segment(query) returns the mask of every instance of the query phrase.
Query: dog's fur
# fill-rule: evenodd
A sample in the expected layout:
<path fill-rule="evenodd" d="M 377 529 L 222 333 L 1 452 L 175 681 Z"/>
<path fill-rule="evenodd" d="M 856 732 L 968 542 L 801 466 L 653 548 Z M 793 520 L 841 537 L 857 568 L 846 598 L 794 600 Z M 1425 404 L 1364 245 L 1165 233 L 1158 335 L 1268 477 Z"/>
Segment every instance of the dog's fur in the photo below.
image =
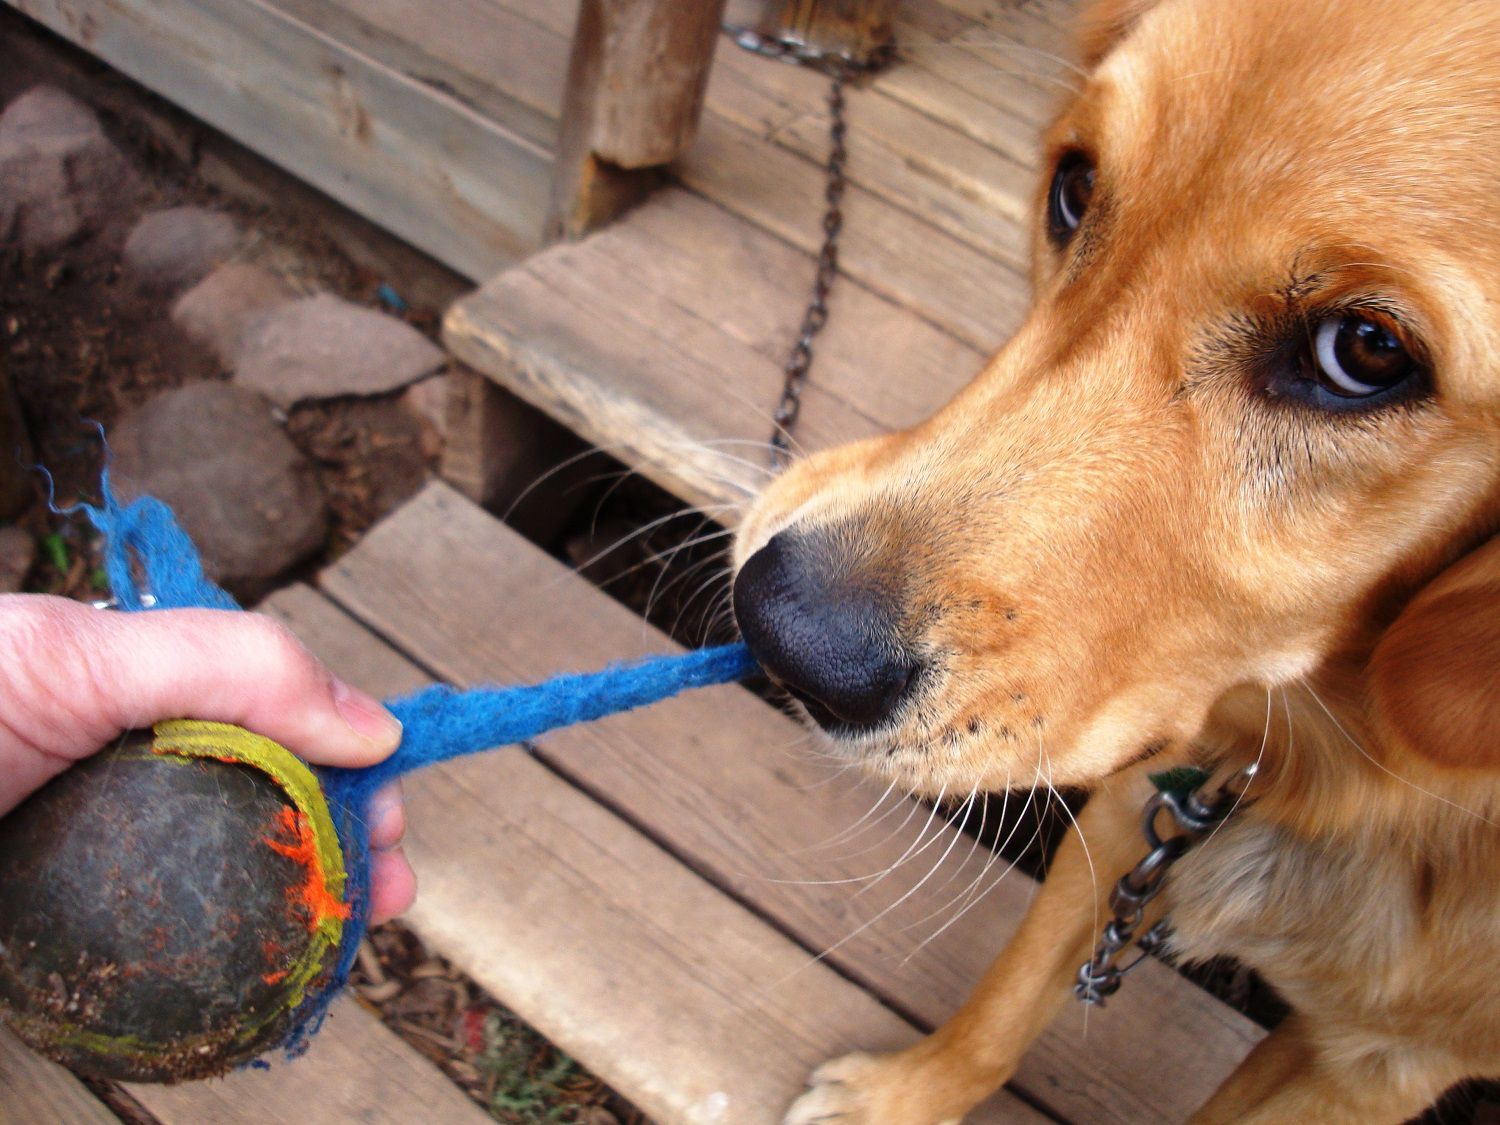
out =
<path fill-rule="evenodd" d="M 1094 885 L 1075 837 L 1066 842 L 1027 921 L 964 1008 L 928 1040 L 895 1056 L 849 1056 L 821 1069 L 788 1120 L 905 1125 L 954 1121 L 1011 1075 L 1021 1054 L 1061 1004 L 1094 943 L 1099 894 L 1139 857 L 1144 774 L 1184 760 L 1262 764 L 1248 804 L 1172 873 L 1169 908 L 1184 955 L 1232 954 L 1261 972 L 1295 1008 L 1199 1113 L 1201 1122 L 1402 1121 L 1462 1077 L 1500 1074 L 1500 546 L 1500 135 L 1500 5 L 1466 0 L 1104 0 L 1084 19 L 1080 51 L 1088 76 L 1047 135 L 1035 248 L 1035 307 L 1019 333 L 954 401 L 919 427 L 801 460 L 771 486 L 740 530 L 738 562 L 785 527 L 837 526 L 863 566 L 900 591 L 902 625 L 927 663 L 919 688 L 882 730 L 833 742 L 873 770 L 929 794 L 1024 783 L 1037 774 L 1094 790 L 1080 823 L 1100 876 Z M 1287 393 L 1286 359 L 1325 316 L 1366 308 L 1397 324 L 1431 383 L 1401 400 L 1334 412 Z M 1098 178 L 1083 225 L 1065 248 L 1048 242 L 1044 204 L 1052 167 L 1070 150 L 1092 157 Z"/>

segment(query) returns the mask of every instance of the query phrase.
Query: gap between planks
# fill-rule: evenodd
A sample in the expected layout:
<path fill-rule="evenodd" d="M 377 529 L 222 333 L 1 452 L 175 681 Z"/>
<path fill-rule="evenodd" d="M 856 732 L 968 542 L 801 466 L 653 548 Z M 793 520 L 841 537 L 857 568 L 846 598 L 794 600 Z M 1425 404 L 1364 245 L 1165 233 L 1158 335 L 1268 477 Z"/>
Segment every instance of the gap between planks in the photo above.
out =
<path fill-rule="evenodd" d="M 831 770 L 805 751 L 806 732 L 746 692 L 728 689 L 685 696 L 649 709 L 547 736 L 537 751 L 555 768 L 610 804 L 665 847 L 780 927 L 808 951 L 830 950 L 825 962 L 928 1027 L 940 1022 L 960 1003 L 1023 914 L 1035 884 L 1015 872 L 938 934 L 985 859 L 949 829 L 932 832 L 921 861 L 858 895 L 859 877 L 892 864 L 916 836 L 926 813 L 907 820 L 897 835 L 871 845 L 866 835 L 831 850 L 819 846 L 862 816 L 880 794 L 880 786 Z M 395 645 L 455 683 L 524 681 L 673 647 L 661 634 L 450 490 L 433 484 L 322 575 L 324 590 Z M 1262 1035 L 1250 1022 L 1158 963 L 1147 963 L 1109 1008 L 1085 1015 L 1080 1005 L 1066 1010 L 1023 1061 L 1016 1089 L 1063 1119 L 1093 1122 L 1186 1119 Z M 898 815 L 872 834 L 886 837 Z M 912 889 L 931 868 L 925 891 Z"/>
<path fill-rule="evenodd" d="M 800 949 L 517 747 L 423 771 L 405 780 L 410 826 L 407 845 L 422 888 L 409 920 L 421 935 L 534 1026 L 662 1123 L 773 1123 L 797 1092 L 807 1072 L 826 1056 L 865 1043 L 892 1047 L 914 1038 L 914 1029 L 824 965 L 808 965 Z M 411 690 L 426 680 L 418 669 L 314 591 L 299 586 L 274 595 L 266 607 L 289 624 L 338 674 L 383 696 Z M 1040 1122 L 1045 1119 L 1013 1098 L 1001 1095 L 975 1121 Z"/>

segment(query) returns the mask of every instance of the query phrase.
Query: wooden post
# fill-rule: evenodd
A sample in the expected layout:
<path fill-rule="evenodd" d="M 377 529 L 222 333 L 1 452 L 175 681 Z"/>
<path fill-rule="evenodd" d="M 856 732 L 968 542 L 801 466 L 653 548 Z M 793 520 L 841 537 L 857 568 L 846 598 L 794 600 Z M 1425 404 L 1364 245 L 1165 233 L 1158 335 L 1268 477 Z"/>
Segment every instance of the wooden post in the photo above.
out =
<path fill-rule="evenodd" d="M 554 173 L 547 239 L 576 238 L 605 223 L 638 200 L 658 181 L 657 169 L 685 151 L 695 135 L 725 0 L 582 0 L 575 32 Z"/>
<path fill-rule="evenodd" d="M 767 0 L 762 16 L 753 29 L 767 39 L 779 39 L 805 45 L 816 51 L 842 55 L 857 64 L 871 64 L 888 50 L 893 41 L 896 0 Z"/>

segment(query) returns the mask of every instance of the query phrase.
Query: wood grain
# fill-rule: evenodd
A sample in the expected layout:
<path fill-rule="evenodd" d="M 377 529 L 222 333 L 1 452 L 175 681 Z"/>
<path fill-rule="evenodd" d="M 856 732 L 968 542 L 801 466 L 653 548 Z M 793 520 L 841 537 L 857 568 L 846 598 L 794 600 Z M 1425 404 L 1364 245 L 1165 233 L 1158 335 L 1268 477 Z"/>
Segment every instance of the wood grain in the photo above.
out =
<path fill-rule="evenodd" d="M 764 484 L 771 409 L 783 384 L 782 365 L 801 314 L 797 299 L 814 272 L 811 257 L 687 192 L 666 190 L 626 218 L 580 244 L 555 247 L 508 272 L 449 310 L 444 339 L 456 355 L 680 495 L 706 506 L 737 505 Z M 937 408 L 982 367 L 982 354 L 861 285 L 846 279 L 833 298 L 838 312 L 816 344 L 817 374 L 806 394 L 796 440 L 809 450 L 915 424 Z"/>
<path fill-rule="evenodd" d="M 274 0 L 275 6 L 409 78 L 454 97 L 483 116 L 549 152 L 555 148 L 569 54 L 571 23 L 558 32 L 494 0 L 443 0 L 440 18 L 431 7 L 403 0 Z"/>
<path fill-rule="evenodd" d="M 919 814 L 895 814 L 834 848 L 824 846 L 874 806 L 882 791 L 797 750 L 806 742 L 799 727 L 744 691 L 717 689 L 547 737 L 539 750 L 546 760 L 813 951 L 827 951 L 826 962 L 927 1026 L 939 1022 L 960 1002 L 1023 913 L 1034 885 L 1014 872 L 953 921 L 982 862 L 968 843 Z M 426 666 L 457 682 L 530 680 L 671 647 L 664 637 L 443 486 L 433 486 L 378 528 L 322 577 L 326 592 Z M 1016 1087 L 1064 1119 L 1093 1122 L 1185 1119 L 1261 1035 L 1248 1021 L 1159 964 L 1148 963 L 1104 1011 L 1070 1007 L 1026 1057 Z M 912 861 L 879 882 L 871 878 L 910 849 Z"/>
<path fill-rule="evenodd" d="M 551 168 L 550 155 L 428 84 L 412 80 L 262 0 L 6 0 L 20 10 L 470 278 L 487 278 L 539 245 Z"/>
<path fill-rule="evenodd" d="M 841 271 L 866 287 L 938 325 L 979 351 L 992 352 L 1020 325 L 1028 304 L 1029 285 L 1016 269 L 861 186 L 857 171 L 843 203 L 845 222 L 840 254 Z M 696 144 L 675 166 L 683 184 L 803 250 L 814 254 L 821 240 L 819 202 L 826 175 L 818 163 L 750 133 L 713 112 L 705 115 Z"/>
<path fill-rule="evenodd" d="M 83 1084 L 64 1068 L 33 1053 L 4 1027 L 0 1025 L 0 1125 L 35 1125 L 41 1121 L 58 1125 L 119 1125 L 119 1119 L 93 1096 Z"/>
<path fill-rule="evenodd" d="M 132 1084 L 126 1088 L 162 1125 L 263 1125 L 268 1122 L 295 1122 L 299 1125 L 340 1125 L 353 1121 L 375 1122 L 438 1121 L 455 1125 L 483 1125 L 492 1119 L 432 1064 L 346 994 L 335 1001 L 327 1021 L 303 1057 L 292 1061 L 271 1057 L 269 1069 L 240 1069 L 221 1079 L 175 1086 Z"/>
<path fill-rule="evenodd" d="M 537 1028 L 662 1123 L 772 1123 L 799 1089 L 806 1072 L 826 1055 L 865 1041 L 896 1046 L 913 1038 L 914 1029 L 825 966 L 810 963 L 801 950 L 622 821 L 521 751 L 513 747 L 411 776 L 405 784 L 411 828 L 406 844 L 421 881 L 421 895 L 409 919 L 418 931 Z M 300 587 L 274 596 L 269 603 L 337 673 L 380 695 L 410 690 L 421 677 L 416 670 L 312 591 Z M 989 1105 L 978 1121 L 1042 1122 L 1040 1115 L 1003 1096 Z M 432 1111 L 413 1119 L 394 1114 L 385 1119 L 444 1120 Z M 454 600 L 447 612 L 462 616 L 466 607 Z"/>

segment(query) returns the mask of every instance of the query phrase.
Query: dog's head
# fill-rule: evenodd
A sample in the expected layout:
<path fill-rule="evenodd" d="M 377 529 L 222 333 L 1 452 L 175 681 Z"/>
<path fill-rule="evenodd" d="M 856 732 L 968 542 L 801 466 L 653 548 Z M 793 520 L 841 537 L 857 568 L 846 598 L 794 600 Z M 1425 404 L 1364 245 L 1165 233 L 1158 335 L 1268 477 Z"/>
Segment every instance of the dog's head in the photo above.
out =
<path fill-rule="evenodd" d="M 1336 658 L 1370 663 L 1382 633 L 1431 578 L 1494 531 L 1500 513 L 1500 91 L 1500 7 L 1466 1 L 1114 0 L 1086 19 L 1082 49 L 1089 75 L 1045 137 L 1044 176 L 1035 209 L 1035 305 L 1025 325 L 970 386 L 924 425 L 801 460 L 771 486 L 744 522 L 737 546 L 736 612 L 751 648 L 841 746 L 924 791 L 1097 779 L 1156 748 L 1193 739 L 1218 701 L 1240 685 L 1287 683 Z M 1395 636 L 1386 647 L 1387 713 L 1411 715 L 1396 687 L 1425 639 L 1399 652 Z M 1493 661 L 1500 631 L 1494 612 L 1479 644 Z M 1455 606 L 1500 593 L 1469 580 Z M 1395 731 L 1390 736 L 1430 745 L 1452 733 Z"/>

